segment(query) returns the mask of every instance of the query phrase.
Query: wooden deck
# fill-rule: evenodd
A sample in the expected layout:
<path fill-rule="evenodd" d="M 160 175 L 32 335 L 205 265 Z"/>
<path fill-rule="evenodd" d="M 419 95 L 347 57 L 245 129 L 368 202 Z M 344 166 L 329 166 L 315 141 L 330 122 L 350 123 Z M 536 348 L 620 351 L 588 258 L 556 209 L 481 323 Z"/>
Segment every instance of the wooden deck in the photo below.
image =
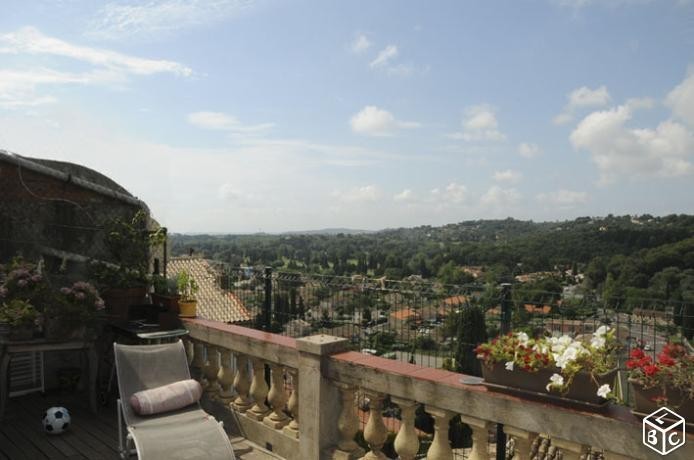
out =
<path fill-rule="evenodd" d="M 117 451 L 118 439 L 116 406 L 101 407 L 99 413 L 95 415 L 90 411 L 86 395 L 53 393 L 45 395 L 35 393 L 28 395 L 9 399 L 4 419 L 0 423 L 0 460 L 84 459 L 95 460 L 108 460 L 120 458 Z M 70 411 L 71 425 L 68 431 L 60 435 L 49 435 L 44 432 L 41 422 L 46 409 L 55 406 L 64 406 Z M 276 460 L 277 457 L 240 437 L 232 437 L 231 441 L 238 460 Z"/>

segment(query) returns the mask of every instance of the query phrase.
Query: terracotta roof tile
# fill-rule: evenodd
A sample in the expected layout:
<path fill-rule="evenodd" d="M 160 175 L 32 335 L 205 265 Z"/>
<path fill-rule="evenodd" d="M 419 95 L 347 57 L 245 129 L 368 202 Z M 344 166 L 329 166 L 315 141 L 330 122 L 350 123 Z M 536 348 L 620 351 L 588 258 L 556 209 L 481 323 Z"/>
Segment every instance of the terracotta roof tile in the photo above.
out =
<path fill-rule="evenodd" d="M 196 298 L 198 302 L 197 309 L 198 316 L 205 319 L 222 322 L 244 322 L 252 320 L 252 316 L 240 299 L 235 295 L 222 289 L 217 280 L 219 274 L 216 270 L 207 260 L 193 257 L 181 257 L 170 259 L 167 264 L 167 275 L 174 278 L 181 270 L 186 270 L 195 280 L 199 288 Z"/>

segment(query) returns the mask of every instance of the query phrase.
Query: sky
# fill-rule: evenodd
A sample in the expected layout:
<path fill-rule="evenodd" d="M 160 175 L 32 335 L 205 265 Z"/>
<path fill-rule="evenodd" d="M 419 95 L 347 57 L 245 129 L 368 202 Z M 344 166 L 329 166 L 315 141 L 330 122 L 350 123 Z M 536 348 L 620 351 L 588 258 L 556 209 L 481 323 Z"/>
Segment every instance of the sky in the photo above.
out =
<path fill-rule="evenodd" d="M 329 228 L 376 229 L 453 223 L 465 220 L 510 217 L 543 221 L 612 214 L 694 214 L 694 0 L 340 1 L 235 0 L 49 1 L 0 0 L 0 148 L 22 155 L 80 163 L 106 174 L 148 204 L 155 218 L 174 232 L 277 232 Z"/>

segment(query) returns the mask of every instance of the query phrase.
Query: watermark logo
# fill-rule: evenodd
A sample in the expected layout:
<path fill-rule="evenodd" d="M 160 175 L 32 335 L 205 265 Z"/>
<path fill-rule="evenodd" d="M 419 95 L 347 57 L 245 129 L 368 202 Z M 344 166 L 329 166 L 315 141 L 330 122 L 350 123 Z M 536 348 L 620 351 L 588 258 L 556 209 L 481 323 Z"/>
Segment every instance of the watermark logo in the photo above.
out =
<path fill-rule="evenodd" d="M 643 444 L 662 455 L 668 454 L 685 444 L 685 419 L 666 407 L 663 407 L 646 416 L 643 420 Z"/>

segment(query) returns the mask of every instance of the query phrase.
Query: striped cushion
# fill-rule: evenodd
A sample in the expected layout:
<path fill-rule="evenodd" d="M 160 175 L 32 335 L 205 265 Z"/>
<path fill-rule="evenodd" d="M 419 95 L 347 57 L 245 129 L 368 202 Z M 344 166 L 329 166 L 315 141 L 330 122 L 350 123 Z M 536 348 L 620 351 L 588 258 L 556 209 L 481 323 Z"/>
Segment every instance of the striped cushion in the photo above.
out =
<path fill-rule="evenodd" d="M 136 413 L 140 415 L 152 415 L 179 409 L 199 401 L 202 394 L 202 389 L 199 383 L 193 379 L 188 379 L 159 387 L 134 393 L 130 399 L 131 406 Z"/>

